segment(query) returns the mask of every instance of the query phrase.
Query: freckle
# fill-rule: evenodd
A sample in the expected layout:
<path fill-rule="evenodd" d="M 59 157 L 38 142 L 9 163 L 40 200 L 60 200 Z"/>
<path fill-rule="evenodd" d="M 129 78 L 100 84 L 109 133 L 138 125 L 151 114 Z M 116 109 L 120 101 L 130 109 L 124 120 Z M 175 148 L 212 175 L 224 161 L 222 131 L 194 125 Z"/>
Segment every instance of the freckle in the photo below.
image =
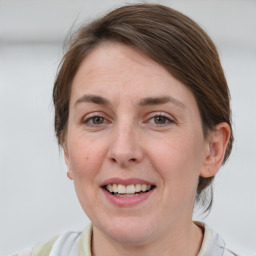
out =
<path fill-rule="evenodd" d="M 90 158 L 86 157 L 87 160 Z"/>

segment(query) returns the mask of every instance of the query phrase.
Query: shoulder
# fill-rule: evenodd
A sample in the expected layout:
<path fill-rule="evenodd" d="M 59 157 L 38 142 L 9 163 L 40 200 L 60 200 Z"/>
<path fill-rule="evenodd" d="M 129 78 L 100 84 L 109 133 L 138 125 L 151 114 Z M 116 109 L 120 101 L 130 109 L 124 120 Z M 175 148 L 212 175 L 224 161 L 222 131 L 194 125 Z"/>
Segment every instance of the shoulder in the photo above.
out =
<path fill-rule="evenodd" d="M 91 254 L 90 246 L 91 242 L 92 226 L 90 225 L 82 232 L 66 232 L 51 239 L 47 241 L 37 244 L 32 248 L 23 251 L 17 254 L 11 256 L 42 256 L 58 255 L 66 254 L 63 252 L 69 251 L 74 253 L 74 255 L 86 255 L 90 256 Z"/>
<path fill-rule="evenodd" d="M 50 255 L 50 253 L 54 244 L 59 237 L 60 236 L 56 236 L 51 239 L 45 242 L 40 243 L 35 245 L 32 250 L 31 256 L 46 256 Z"/>
<path fill-rule="evenodd" d="M 49 255 L 55 241 L 57 240 L 58 236 L 55 237 L 45 242 L 40 243 L 36 244 L 33 248 L 29 248 L 21 251 L 20 252 L 13 255 L 11 256 L 35 256 L 33 255 L 40 256 L 47 256 Z"/>
<path fill-rule="evenodd" d="M 57 236 L 53 238 L 44 242 L 39 243 L 37 244 L 33 247 L 20 251 L 20 252 L 13 255 L 11 256 L 49 256 L 50 253 L 53 246 L 55 242 L 58 238 L 60 236 Z"/>
<path fill-rule="evenodd" d="M 204 236 L 201 248 L 199 252 L 198 256 L 238 256 L 238 254 L 237 254 L 230 249 L 228 247 L 220 235 L 212 230 L 209 226 L 203 223 L 197 223 L 199 222 L 195 223 L 204 229 Z"/>

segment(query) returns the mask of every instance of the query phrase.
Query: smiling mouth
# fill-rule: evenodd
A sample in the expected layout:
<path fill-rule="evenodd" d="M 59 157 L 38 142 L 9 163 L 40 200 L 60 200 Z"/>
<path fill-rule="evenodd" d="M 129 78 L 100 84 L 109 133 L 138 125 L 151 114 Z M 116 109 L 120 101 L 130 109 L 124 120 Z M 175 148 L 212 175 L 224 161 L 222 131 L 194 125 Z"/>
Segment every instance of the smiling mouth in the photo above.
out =
<path fill-rule="evenodd" d="M 149 192 L 149 191 L 154 189 L 155 187 L 154 185 L 138 184 L 133 184 L 126 186 L 122 184 L 109 184 L 103 187 L 103 188 L 111 194 L 118 197 L 132 197 Z"/>

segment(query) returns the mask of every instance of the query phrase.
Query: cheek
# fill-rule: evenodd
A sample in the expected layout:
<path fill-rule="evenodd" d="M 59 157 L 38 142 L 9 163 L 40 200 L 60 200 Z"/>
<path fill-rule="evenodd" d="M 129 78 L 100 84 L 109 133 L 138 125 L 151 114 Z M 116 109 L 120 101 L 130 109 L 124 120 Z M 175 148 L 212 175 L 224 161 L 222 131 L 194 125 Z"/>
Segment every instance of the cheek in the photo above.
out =
<path fill-rule="evenodd" d="M 98 171 L 99 170 L 103 160 L 106 153 L 106 150 L 102 141 L 101 142 L 97 141 L 93 141 L 89 138 L 85 136 L 78 136 L 76 137 L 72 137 L 69 144 L 69 148 L 70 166 L 75 180 L 76 178 L 82 181 L 85 178 L 87 181 L 91 177 L 96 176 Z"/>
<path fill-rule="evenodd" d="M 160 176 L 161 176 L 165 183 L 172 183 L 170 189 L 177 190 L 182 189 L 186 187 L 193 189 L 197 185 L 197 181 L 199 177 L 200 169 L 202 168 L 203 160 L 203 142 L 202 137 L 195 134 L 194 136 L 187 133 L 180 136 L 172 137 L 167 139 L 161 143 L 155 144 L 151 151 L 153 162 L 155 169 L 158 170 Z"/>
<path fill-rule="evenodd" d="M 90 215 L 91 208 L 93 209 L 92 205 L 94 205 L 97 200 L 97 191 L 99 188 L 97 182 L 97 178 L 100 173 L 101 168 L 105 155 L 106 151 L 104 147 L 104 143 L 100 143 L 96 141 L 92 141 L 84 136 L 79 136 L 75 137 L 72 137 L 69 144 L 69 149 L 70 165 L 73 176 L 74 184 L 77 195 L 81 205 L 86 213 Z M 101 145 L 99 148 L 99 143 Z"/>

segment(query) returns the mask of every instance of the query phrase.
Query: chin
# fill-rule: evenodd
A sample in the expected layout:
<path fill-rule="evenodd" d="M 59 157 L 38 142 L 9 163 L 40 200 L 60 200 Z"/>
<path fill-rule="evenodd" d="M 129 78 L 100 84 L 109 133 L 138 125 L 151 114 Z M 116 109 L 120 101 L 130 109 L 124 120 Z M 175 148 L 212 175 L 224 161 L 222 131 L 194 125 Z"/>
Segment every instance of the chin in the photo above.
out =
<path fill-rule="evenodd" d="M 101 230 L 108 236 L 119 243 L 129 245 L 142 245 L 152 240 L 152 237 L 154 233 L 154 228 L 151 223 L 137 218 L 132 218 L 129 217 L 125 218 L 120 218 L 119 220 L 115 221 L 111 221 L 111 225 L 104 229 Z"/>

